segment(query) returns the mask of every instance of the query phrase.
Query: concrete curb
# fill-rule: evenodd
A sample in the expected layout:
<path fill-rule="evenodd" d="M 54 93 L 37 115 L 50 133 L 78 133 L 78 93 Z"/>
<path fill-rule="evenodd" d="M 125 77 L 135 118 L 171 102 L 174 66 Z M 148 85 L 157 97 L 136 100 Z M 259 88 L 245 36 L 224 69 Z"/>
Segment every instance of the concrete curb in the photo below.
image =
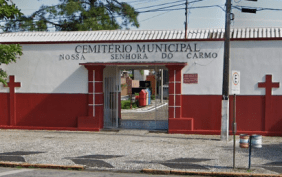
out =
<path fill-rule="evenodd" d="M 65 169 L 76 170 L 84 170 L 85 168 L 84 166 L 78 165 L 62 165 L 46 164 L 35 164 L 23 163 L 7 162 L 1 162 L 0 160 L 0 167 L 15 167 L 32 168 L 40 168 L 57 169 L 63 169 L 67 170 Z"/>
<path fill-rule="evenodd" d="M 140 171 L 143 173 L 152 174 L 157 174 L 174 175 L 191 175 L 208 176 L 225 176 L 232 177 L 282 177 L 282 175 L 266 174 L 261 174 L 243 173 L 237 173 L 229 172 L 231 173 L 225 172 L 202 172 L 190 171 L 172 170 L 160 170 L 148 169 L 144 169 Z"/>
<path fill-rule="evenodd" d="M 136 170 L 138 171 L 114 170 L 97 170 L 89 169 L 86 171 L 107 171 L 127 173 L 129 172 L 134 173 L 140 172 L 142 173 L 151 174 L 178 175 L 189 175 L 210 176 L 214 176 L 235 177 L 282 177 L 282 175 L 266 174 L 260 174 L 244 173 L 224 172 L 200 172 L 192 171 L 172 170 L 165 170 L 147 169 L 143 169 L 140 171 Z M 24 163 L 6 162 L 0 161 L 0 167 L 12 167 L 33 168 L 41 168 L 54 169 L 75 170 L 85 170 L 85 166 L 79 165 L 64 165 L 44 164 L 34 164 Z"/>

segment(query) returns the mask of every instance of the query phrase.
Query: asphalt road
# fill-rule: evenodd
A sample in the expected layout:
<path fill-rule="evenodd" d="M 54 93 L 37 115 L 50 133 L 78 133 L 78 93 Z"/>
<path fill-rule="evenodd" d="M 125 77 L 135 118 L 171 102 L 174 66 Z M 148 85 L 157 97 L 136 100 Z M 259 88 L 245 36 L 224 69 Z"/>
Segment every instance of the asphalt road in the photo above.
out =
<path fill-rule="evenodd" d="M 131 173 L 127 173 L 109 172 L 103 171 L 99 172 L 95 171 L 83 171 L 63 170 L 42 169 L 24 168 L 6 168 L 0 167 L 0 177 L 48 177 L 52 176 L 61 177 L 72 177 L 76 176 L 83 177 L 111 177 L 149 177 L 154 177 L 152 176 L 161 177 L 166 177 L 169 175 L 159 175 Z M 173 175 L 173 177 L 181 177 L 179 176 Z"/>

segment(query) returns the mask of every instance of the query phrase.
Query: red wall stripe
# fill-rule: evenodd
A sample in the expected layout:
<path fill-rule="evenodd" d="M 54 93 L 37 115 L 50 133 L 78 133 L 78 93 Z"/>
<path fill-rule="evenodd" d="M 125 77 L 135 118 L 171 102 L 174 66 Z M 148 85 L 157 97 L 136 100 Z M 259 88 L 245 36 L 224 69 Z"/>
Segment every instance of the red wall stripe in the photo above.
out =
<path fill-rule="evenodd" d="M 17 100 L 16 107 L 17 107 L 16 111 L 17 121 L 16 126 L 25 126 L 48 127 L 77 127 L 77 116 L 87 116 L 87 94 L 43 94 L 21 93 L 17 93 Z"/>
<path fill-rule="evenodd" d="M 0 93 L 0 125 L 5 125 L 5 126 L 9 125 L 9 99 L 8 101 L 9 97 L 9 93 Z"/>
<path fill-rule="evenodd" d="M 87 116 L 88 94 L 45 94 L 23 93 L 16 93 L 17 95 L 16 112 L 17 120 L 15 128 L 26 127 L 31 127 L 31 129 L 53 129 L 77 129 L 77 117 Z M 238 133 L 251 133 L 253 134 L 257 132 L 264 135 L 282 135 L 282 108 L 282 96 L 272 96 L 272 108 L 271 106 L 272 115 L 270 119 L 264 121 L 265 97 L 263 96 L 237 96 L 237 123 Z M 182 118 L 193 118 L 193 130 L 177 130 L 177 129 L 169 133 L 196 133 L 211 134 L 220 132 L 221 120 L 221 95 L 182 95 L 182 105 L 184 106 L 182 110 Z M 9 125 L 8 102 L 8 93 L 0 93 L 0 112 L 0 127 L 6 127 Z M 230 128 L 231 128 L 233 117 L 233 96 L 230 96 Z M 97 107 L 97 114 L 103 114 L 103 108 Z M 267 121 L 268 126 L 266 130 L 264 129 L 265 121 Z"/>
<path fill-rule="evenodd" d="M 264 111 L 264 107 L 265 97 L 263 96 L 236 96 L 236 114 L 237 130 L 240 131 L 265 131 L 264 126 L 264 115 L 265 115 Z M 231 131 L 232 130 L 233 118 L 233 100 L 234 96 L 230 96 L 230 107 L 229 105 L 230 111 L 230 123 L 229 121 L 230 126 L 229 126 Z M 265 130 L 268 131 L 270 130 Z"/>
<path fill-rule="evenodd" d="M 219 130 L 220 132 L 221 126 L 221 106 L 222 96 L 220 95 L 214 95 L 216 96 L 210 95 L 182 95 L 182 107 L 183 105 L 182 113 L 182 117 L 189 118 L 193 118 L 194 120 L 194 130 L 205 130 L 209 131 L 214 130 Z"/>
<path fill-rule="evenodd" d="M 238 134 L 243 133 L 249 133 L 253 134 L 257 132 L 264 135 L 282 135 L 282 108 L 281 110 L 282 102 L 282 96 L 272 96 L 272 105 L 271 110 L 272 114 L 271 117 L 265 120 L 265 96 L 236 96 L 237 103 L 236 104 L 236 118 Z M 194 132 L 204 132 L 209 131 L 211 132 L 215 130 L 220 131 L 221 121 L 221 95 L 214 95 L 216 96 L 208 95 L 182 95 L 182 105 L 185 106 L 182 110 L 182 117 L 187 118 L 193 118 L 194 124 Z M 233 119 L 233 96 L 230 96 L 230 122 L 229 120 L 231 134 Z M 268 126 L 265 130 L 265 122 Z M 193 133 L 192 131 L 188 131 L 185 133 Z"/>

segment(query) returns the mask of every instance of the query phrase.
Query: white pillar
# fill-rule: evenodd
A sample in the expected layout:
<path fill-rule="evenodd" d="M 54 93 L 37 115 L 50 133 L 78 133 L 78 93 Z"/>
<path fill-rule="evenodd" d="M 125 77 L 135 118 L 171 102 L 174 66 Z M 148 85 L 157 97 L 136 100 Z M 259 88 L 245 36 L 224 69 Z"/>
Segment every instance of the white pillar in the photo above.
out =
<path fill-rule="evenodd" d="M 161 93 L 160 91 L 161 97 L 161 104 L 163 104 L 163 69 L 161 69 Z"/>
<path fill-rule="evenodd" d="M 222 110 L 221 125 L 221 141 L 228 141 L 229 135 L 229 100 L 222 100 L 222 108 L 221 112 Z"/>

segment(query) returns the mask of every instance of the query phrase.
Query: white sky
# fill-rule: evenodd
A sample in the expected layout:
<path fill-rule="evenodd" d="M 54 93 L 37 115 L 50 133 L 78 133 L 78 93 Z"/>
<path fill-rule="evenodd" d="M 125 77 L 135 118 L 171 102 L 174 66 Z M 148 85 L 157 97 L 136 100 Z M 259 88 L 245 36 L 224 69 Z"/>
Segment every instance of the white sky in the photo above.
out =
<path fill-rule="evenodd" d="M 183 30 L 184 28 L 185 14 L 185 9 L 181 10 L 167 12 L 163 12 L 143 13 L 139 15 L 140 28 L 138 28 L 142 30 L 151 29 L 157 29 L 170 30 L 174 29 Z M 282 27 L 282 11 L 260 11 L 255 14 L 251 14 L 243 13 L 233 8 L 233 12 L 235 15 L 235 19 L 232 24 L 233 27 Z M 199 28 L 224 28 L 225 12 L 221 9 L 217 7 L 213 7 L 211 8 L 195 9 L 189 10 L 189 19 L 188 28 L 198 29 Z M 49 5 L 54 5 L 60 2 L 57 0 L 13 0 L 14 3 L 21 9 L 24 14 L 29 14 L 38 9 L 42 4 Z M 282 0 L 258 0 L 258 2 L 252 2 L 244 0 L 233 0 L 232 4 L 235 6 L 245 6 L 260 7 L 277 8 L 282 9 Z M 142 7 L 146 7 L 154 5 L 159 5 L 165 3 L 174 2 L 177 0 L 119 0 L 122 1 L 127 2 L 137 9 Z M 225 0 L 204 0 L 200 2 L 189 4 L 189 7 L 205 6 L 214 5 L 219 5 L 223 8 L 225 4 Z M 188 0 L 191 2 L 196 0 Z M 182 8 L 186 7 L 183 4 Z M 182 1 L 185 3 L 185 0 Z"/>

